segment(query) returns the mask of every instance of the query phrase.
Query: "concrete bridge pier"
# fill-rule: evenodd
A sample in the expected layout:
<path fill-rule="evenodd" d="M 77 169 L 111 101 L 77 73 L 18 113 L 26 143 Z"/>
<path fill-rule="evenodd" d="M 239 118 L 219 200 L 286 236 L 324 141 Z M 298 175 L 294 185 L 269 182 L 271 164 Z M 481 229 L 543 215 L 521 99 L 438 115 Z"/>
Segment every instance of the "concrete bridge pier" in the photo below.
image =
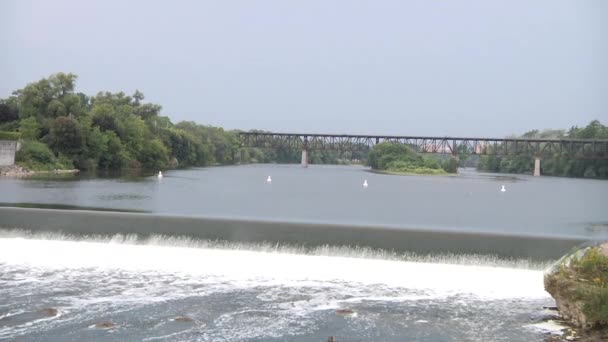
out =
<path fill-rule="evenodd" d="M 308 160 L 307 149 L 302 149 L 301 163 L 302 167 L 307 168 L 308 166 Z"/>
<path fill-rule="evenodd" d="M 541 170 L 540 166 L 541 164 L 541 160 L 540 156 L 536 156 L 535 158 L 534 169 L 534 176 L 540 176 L 541 174 Z"/>

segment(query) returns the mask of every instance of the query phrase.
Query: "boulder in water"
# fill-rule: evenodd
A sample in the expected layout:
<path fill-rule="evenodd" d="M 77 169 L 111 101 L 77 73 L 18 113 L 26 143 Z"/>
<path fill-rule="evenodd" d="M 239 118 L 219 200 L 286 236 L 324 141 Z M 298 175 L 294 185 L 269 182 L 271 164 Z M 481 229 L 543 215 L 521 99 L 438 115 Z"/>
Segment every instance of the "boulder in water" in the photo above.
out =
<path fill-rule="evenodd" d="M 108 321 L 104 322 L 101 322 L 94 325 L 95 328 L 106 329 L 108 329 L 116 327 L 117 326 L 113 323 Z"/>
<path fill-rule="evenodd" d="M 560 259 L 545 275 L 544 282 L 545 288 L 555 299 L 560 315 L 574 326 L 585 329 L 596 328 L 603 330 L 608 330 L 608 242 L 598 245 L 581 248 Z"/>
<path fill-rule="evenodd" d="M 337 311 L 336 309 L 336 314 L 347 317 L 356 317 L 357 315 L 356 311 L 355 311 L 351 309 L 338 309 Z"/>
<path fill-rule="evenodd" d="M 172 320 L 176 322 L 193 322 L 193 319 L 189 317 L 185 316 L 179 316 L 172 319 Z"/>
<path fill-rule="evenodd" d="M 41 314 L 45 316 L 52 317 L 57 316 L 59 312 L 58 309 L 50 307 L 48 308 L 44 308 L 38 311 Z"/>

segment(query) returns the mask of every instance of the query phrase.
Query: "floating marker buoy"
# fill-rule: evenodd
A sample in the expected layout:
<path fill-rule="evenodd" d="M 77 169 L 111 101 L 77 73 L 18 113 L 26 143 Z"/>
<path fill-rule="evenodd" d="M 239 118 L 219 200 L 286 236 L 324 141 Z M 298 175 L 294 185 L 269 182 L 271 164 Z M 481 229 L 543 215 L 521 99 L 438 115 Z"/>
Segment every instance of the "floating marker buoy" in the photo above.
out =
<path fill-rule="evenodd" d="M 160 178 L 158 179 L 163 178 L 163 176 L 162 171 L 159 171 L 157 177 Z"/>
<path fill-rule="evenodd" d="M 271 183 L 272 181 L 272 180 L 271 176 L 268 176 L 266 181 L 268 182 L 266 183 Z"/>
<path fill-rule="evenodd" d="M 502 192 L 506 192 L 506 190 L 505 185 L 502 185 L 502 187 L 500 191 Z"/>
<path fill-rule="evenodd" d="M 367 180 L 364 180 L 363 187 L 366 188 L 368 187 L 368 183 Z"/>

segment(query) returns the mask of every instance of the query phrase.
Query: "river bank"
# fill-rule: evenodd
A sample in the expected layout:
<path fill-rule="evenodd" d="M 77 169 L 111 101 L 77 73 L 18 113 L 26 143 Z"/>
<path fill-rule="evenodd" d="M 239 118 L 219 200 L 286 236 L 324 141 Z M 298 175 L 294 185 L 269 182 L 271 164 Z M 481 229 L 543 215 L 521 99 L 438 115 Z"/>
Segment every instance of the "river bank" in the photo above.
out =
<path fill-rule="evenodd" d="M 418 171 L 414 170 L 410 171 L 403 171 L 381 170 L 371 170 L 372 172 L 380 174 L 400 176 L 444 176 L 455 175 L 439 169 L 430 169 L 426 170 L 422 170 Z"/>
<path fill-rule="evenodd" d="M 12 177 L 16 178 L 27 177 L 38 175 L 43 175 L 66 174 L 76 174 L 81 171 L 77 169 L 67 169 L 45 170 L 39 171 L 33 170 L 23 167 L 16 165 L 12 165 L 10 166 L 0 166 L 0 177 Z"/>

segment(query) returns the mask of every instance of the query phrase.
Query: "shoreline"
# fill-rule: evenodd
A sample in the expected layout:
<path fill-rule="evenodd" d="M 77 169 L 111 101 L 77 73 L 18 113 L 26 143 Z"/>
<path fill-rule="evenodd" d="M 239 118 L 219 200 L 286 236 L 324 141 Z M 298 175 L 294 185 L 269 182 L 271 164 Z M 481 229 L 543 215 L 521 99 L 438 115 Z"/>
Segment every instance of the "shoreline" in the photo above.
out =
<path fill-rule="evenodd" d="M 19 178 L 29 177 L 39 175 L 57 175 L 76 174 L 81 171 L 78 169 L 65 169 L 45 170 L 41 170 L 37 171 L 28 169 L 24 167 L 15 164 L 10 166 L 0 166 L 0 177 Z"/>
<path fill-rule="evenodd" d="M 369 172 L 388 175 L 403 176 L 454 176 L 458 174 L 458 173 L 454 174 L 448 173 L 449 172 L 437 173 L 420 173 L 408 172 L 404 172 L 385 170 L 373 170 L 373 169 Z"/>

